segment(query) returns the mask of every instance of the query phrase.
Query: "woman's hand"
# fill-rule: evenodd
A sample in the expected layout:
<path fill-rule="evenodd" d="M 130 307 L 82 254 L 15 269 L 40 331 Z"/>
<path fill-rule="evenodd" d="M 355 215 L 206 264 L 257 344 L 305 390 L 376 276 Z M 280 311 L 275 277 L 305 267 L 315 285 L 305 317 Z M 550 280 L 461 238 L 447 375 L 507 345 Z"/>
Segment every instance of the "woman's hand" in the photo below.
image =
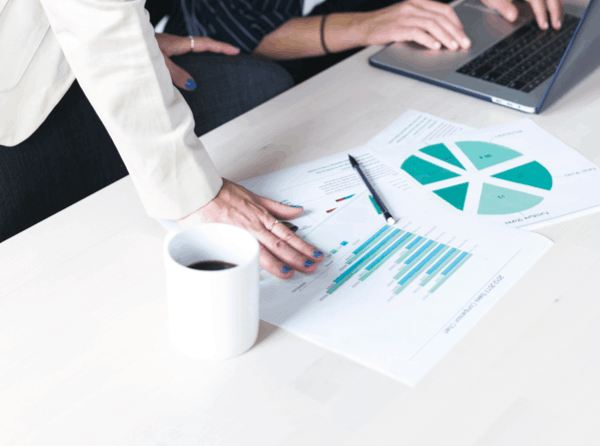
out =
<path fill-rule="evenodd" d="M 469 48 L 471 43 L 464 32 L 461 22 L 451 6 L 434 1 L 426 0 L 408 0 L 379 10 L 362 14 L 361 26 L 364 39 L 364 45 L 385 45 L 393 42 L 414 41 L 430 49 L 439 49 L 443 46 L 452 50 L 465 49 Z"/>
<path fill-rule="evenodd" d="M 552 27 L 557 30 L 561 28 L 563 16 L 563 0 L 526 0 L 531 6 L 536 18 L 539 27 L 544 30 L 549 29 L 548 18 L 548 11 L 550 16 Z M 518 10 L 511 0 L 482 0 L 483 3 L 490 8 L 497 10 L 504 18 L 511 22 L 515 21 L 518 16 Z"/>
<path fill-rule="evenodd" d="M 237 55 L 241 50 L 227 43 L 219 42 L 207 37 L 193 37 L 193 47 L 192 40 L 189 36 L 182 37 L 164 33 L 160 33 L 155 35 L 174 84 L 180 88 L 186 90 L 193 90 L 197 87 L 191 76 L 184 70 L 171 61 L 170 56 L 179 55 L 190 52 L 194 52 L 198 53 L 207 51 L 217 53 L 221 53 L 229 55 Z"/>
<path fill-rule="evenodd" d="M 311 273 L 316 269 L 317 263 L 323 260 L 323 252 L 305 242 L 287 227 L 277 220 L 288 220 L 298 217 L 302 212 L 302 208 L 291 207 L 257 195 L 241 186 L 224 179 L 222 188 L 217 196 L 203 207 L 189 216 L 178 221 L 183 227 L 187 227 L 208 222 L 228 223 L 246 229 L 256 237 L 260 245 L 260 263 L 262 267 L 274 275 L 281 278 L 291 278 L 296 270 L 306 273 Z"/>

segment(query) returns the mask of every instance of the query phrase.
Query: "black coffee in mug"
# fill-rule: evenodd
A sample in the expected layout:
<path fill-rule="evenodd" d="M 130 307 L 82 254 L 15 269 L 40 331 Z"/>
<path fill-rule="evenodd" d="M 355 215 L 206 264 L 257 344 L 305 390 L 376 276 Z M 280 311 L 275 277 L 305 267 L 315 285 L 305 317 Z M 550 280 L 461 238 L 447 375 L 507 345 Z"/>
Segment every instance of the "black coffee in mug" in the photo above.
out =
<path fill-rule="evenodd" d="M 205 261 L 200 261 L 188 266 L 188 268 L 197 270 L 212 271 L 223 270 L 235 267 L 237 265 L 230 263 L 222 261 L 212 260 Z"/>

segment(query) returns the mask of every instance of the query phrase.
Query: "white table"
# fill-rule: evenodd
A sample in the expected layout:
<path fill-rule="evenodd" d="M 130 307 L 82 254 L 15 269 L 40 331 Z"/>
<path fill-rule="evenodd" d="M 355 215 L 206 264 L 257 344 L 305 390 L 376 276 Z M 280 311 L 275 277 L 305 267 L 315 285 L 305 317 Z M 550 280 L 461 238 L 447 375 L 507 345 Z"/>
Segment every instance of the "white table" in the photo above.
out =
<path fill-rule="evenodd" d="M 177 352 L 168 339 L 162 253 L 163 229 L 145 213 L 128 177 L 0 244 L 0 445 L 226 445 L 237 446 L 400 445 L 515 446 L 599 444 L 597 425 L 600 406 L 600 214 L 551 226 L 539 231 L 556 242 L 554 247 L 416 387 L 409 387 L 261 321 L 259 341 L 248 353 L 231 360 L 213 363 L 190 359 Z M 378 48 L 368 49 L 201 138 L 225 178 L 241 180 L 361 145 L 411 107 L 478 128 L 521 118 L 524 114 L 372 68 L 366 61 Z M 599 165 L 600 70 L 541 115 L 530 118 Z"/>

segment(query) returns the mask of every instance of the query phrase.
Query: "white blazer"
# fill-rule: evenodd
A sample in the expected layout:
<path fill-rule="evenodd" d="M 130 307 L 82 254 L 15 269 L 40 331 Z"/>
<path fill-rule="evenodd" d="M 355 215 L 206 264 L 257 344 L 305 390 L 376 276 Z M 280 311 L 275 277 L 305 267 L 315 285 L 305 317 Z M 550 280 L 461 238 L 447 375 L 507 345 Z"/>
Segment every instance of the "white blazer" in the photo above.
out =
<path fill-rule="evenodd" d="M 222 186 L 222 180 L 201 143 L 194 133 L 194 120 L 187 103 L 173 85 L 144 6 L 145 0 L 0 0 L 0 145 L 13 146 L 25 140 L 36 130 L 64 95 L 76 78 L 87 97 L 105 126 L 124 160 L 148 214 L 156 218 L 175 219 L 189 215 L 213 199 Z"/>

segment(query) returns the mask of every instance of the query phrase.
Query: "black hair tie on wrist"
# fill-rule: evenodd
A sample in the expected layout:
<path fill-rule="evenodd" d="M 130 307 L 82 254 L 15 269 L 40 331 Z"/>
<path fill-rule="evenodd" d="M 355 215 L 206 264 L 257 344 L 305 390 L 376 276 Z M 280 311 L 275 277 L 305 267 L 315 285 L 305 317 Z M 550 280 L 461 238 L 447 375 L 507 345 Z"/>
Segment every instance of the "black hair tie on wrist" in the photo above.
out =
<path fill-rule="evenodd" d="M 328 14 L 324 14 L 322 17 L 320 31 L 321 43 L 324 50 L 326 54 L 331 54 L 331 53 L 328 49 L 325 43 L 324 33 L 326 20 Z"/>

